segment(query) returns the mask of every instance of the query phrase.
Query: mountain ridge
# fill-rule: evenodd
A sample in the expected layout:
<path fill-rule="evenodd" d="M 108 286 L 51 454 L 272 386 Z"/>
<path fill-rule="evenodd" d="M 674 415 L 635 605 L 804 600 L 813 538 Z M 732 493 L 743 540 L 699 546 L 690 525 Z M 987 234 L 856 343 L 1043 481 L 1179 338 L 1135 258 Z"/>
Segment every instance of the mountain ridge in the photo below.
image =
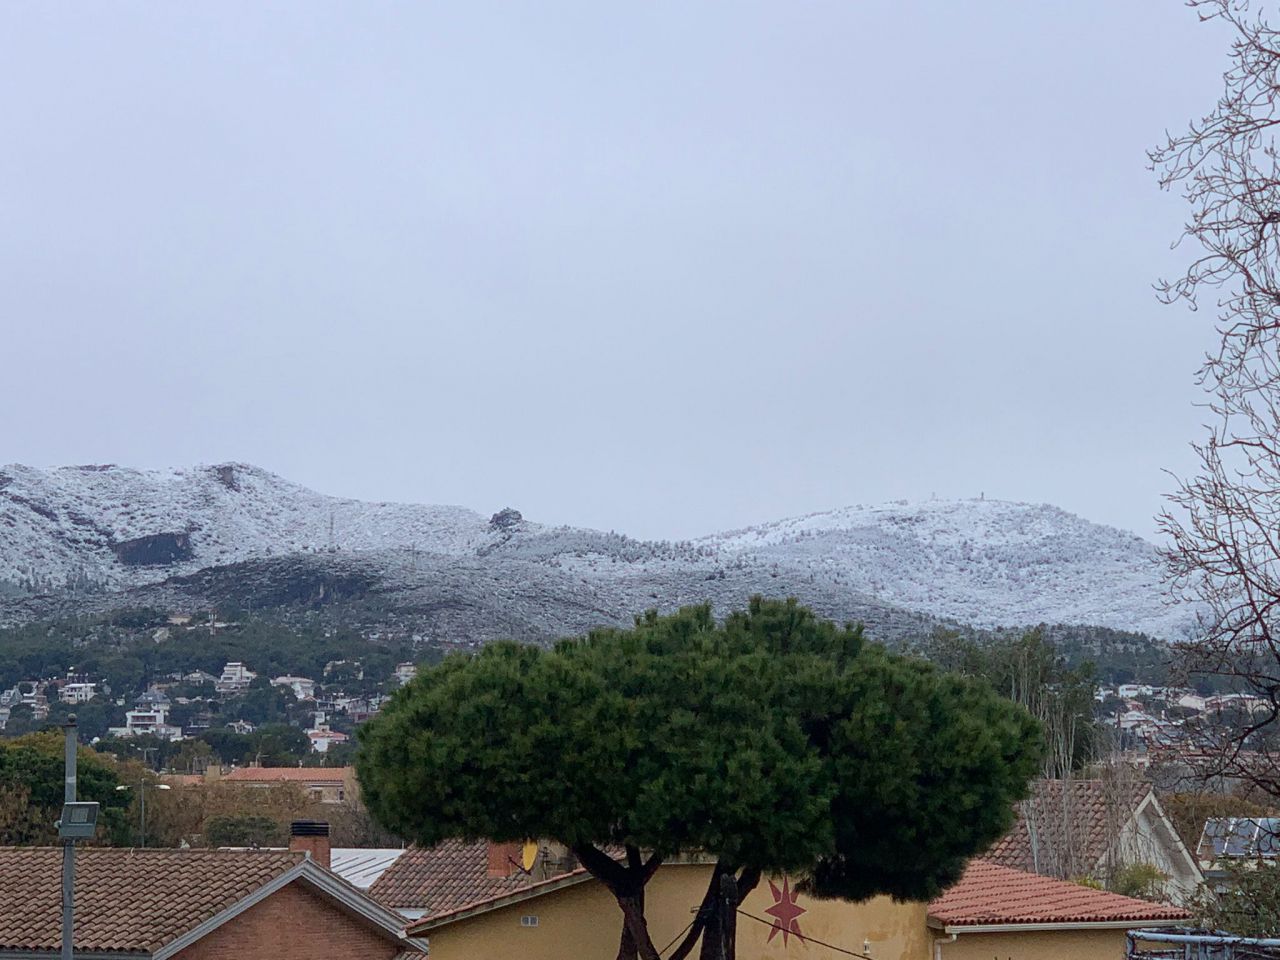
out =
<path fill-rule="evenodd" d="M 505 595 L 532 637 L 625 620 L 640 609 L 707 600 L 722 608 L 755 593 L 796 595 L 829 617 L 866 619 L 896 631 L 942 620 L 989 628 L 1048 622 L 1102 626 L 1173 638 L 1186 628 L 1190 612 L 1164 603 L 1155 546 L 1134 534 L 1099 525 L 1049 505 L 990 500 L 938 500 L 844 507 L 682 541 L 650 541 L 584 528 L 538 524 L 507 508 L 488 518 L 466 507 L 358 501 L 321 494 L 250 464 L 225 463 L 164 470 L 142 470 L 111 465 L 38 469 L 14 464 L 0 469 L 0 620 L 27 620 L 35 609 L 95 608 L 165 596 L 172 603 L 200 603 L 202 590 L 237 595 L 236 575 L 274 595 L 306 599 L 306 590 L 276 589 L 291 567 L 313 580 L 317 569 L 360 570 L 356 581 L 395 610 L 480 609 L 494 631 L 509 617 L 498 606 Z M 440 631 L 468 631 L 466 616 L 435 613 Z"/>

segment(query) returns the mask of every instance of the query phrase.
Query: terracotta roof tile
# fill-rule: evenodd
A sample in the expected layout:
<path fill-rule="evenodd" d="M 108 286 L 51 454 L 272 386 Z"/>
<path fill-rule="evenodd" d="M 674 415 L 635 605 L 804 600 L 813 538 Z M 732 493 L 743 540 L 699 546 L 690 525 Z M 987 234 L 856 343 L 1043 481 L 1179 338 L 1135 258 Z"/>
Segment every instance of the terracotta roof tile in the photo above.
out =
<path fill-rule="evenodd" d="M 350 773 L 351 767 L 334 767 L 328 768 L 312 767 L 242 767 L 232 770 L 221 778 L 225 781 L 240 782 L 274 782 L 343 783 Z"/>
<path fill-rule="evenodd" d="M 1008 868 L 986 860 L 975 860 L 969 865 L 960 881 L 929 905 L 930 920 L 948 927 L 957 926 L 1053 923 L 1089 923 L 1134 921 L 1135 926 L 1153 922 L 1189 920 L 1191 914 L 1178 907 L 1139 900 L 1073 883 Z"/>
<path fill-rule="evenodd" d="M 464 906 L 523 889 L 536 883 L 540 878 L 518 872 L 508 877 L 489 877 L 487 845 L 484 841 L 472 842 L 452 839 L 430 848 L 409 847 L 374 883 L 367 892 L 374 899 L 393 909 L 425 910 L 424 917 L 450 912 Z"/>
<path fill-rule="evenodd" d="M 1013 828 L 984 854 L 984 859 L 1012 868 L 1056 877 L 1073 877 L 1091 874 L 1105 858 L 1111 845 L 1151 791 L 1151 784 L 1140 781 L 1067 780 L 1041 780 L 1034 783 L 1032 796 L 1018 806 L 1016 823 Z"/>
<path fill-rule="evenodd" d="M 302 853 L 116 849 L 88 847 L 76 850 L 75 939 L 76 950 L 154 951 L 250 894 L 303 861 Z M 61 942 L 61 847 L 0 847 L 0 949 L 57 950 Z"/>

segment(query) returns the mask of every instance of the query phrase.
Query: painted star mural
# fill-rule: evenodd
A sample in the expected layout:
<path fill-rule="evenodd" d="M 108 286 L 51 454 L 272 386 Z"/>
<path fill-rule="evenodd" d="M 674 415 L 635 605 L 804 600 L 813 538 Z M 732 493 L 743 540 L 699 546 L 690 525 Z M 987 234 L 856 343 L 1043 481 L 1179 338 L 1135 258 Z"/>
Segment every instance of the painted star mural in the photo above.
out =
<path fill-rule="evenodd" d="M 790 936 L 794 935 L 803 943 L 804 937 L 798 924 L 798 917 L 808 911 L 796 902 L 797 893 L 789 887 L 789 879 L 785 877 L 781 890 L 771 879 L 768 883 L 775 903 L 764 911 L 773 917 L 774 921 L 766 942 L 771 942 L 778 933 L 782 934 L 784 948 L 788 945 Z"/>

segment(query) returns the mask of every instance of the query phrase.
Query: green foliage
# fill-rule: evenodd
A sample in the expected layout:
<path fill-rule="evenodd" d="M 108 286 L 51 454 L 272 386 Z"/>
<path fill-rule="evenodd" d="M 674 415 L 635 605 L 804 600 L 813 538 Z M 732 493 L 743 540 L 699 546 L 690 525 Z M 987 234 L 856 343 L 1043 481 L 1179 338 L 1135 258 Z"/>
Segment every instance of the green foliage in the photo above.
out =
<path fill-rule="evenodd" d="M 1061 777 L 1082 769 L 1098 755 L 1102 733 L 1094 719 L 1094 691 L 1098 683 L 1093 662 L 1086 660 L 1070 664 L 1042 627 L 1018 635 L 1002 633 L 980 638 L 941 628 L 916 645 L 917 652 L 945 670 L 984 680 L 998 693 L 1023 706 L 1042 723 L 1045 738 L 1046 776 Z"/>
<path fill-rule="evenodd" d="M 84 742 L 90 742 L 107 736 L 108 729 L 113 726 L 123 726 L 125 722 L 125 709 L 102 697 L 97 697 L 85 703 L 71 705 L 56 701 L 49 703 L 49 713 L 43 726 L 56 728 L 61 726 L 71 714 L 76 716 L 79 738 Z"/>
<path fill-rule="evenodd" d="M 1111 879 L 1109 889 L 1113 892 L 1132 897 L 1150 900 L 1157 900 L 1161 899 L 1163 885 L 1169 878 L 1154 865 L 1149 863 L 1133 863 L 1119 868 Z"/>
<path fill-rule="evenodd" d="M 287 835 L 283 825 L 271 817 L 259 815 L 221 815 L 208 818 L 204 823 L 205 837 L 209 847 L 264 847 L 286 845 Z"/>
<path fill-rule="evenodd" d="M 0 845 L 48 844 L 56 841 L 55 822 L 60 816 L 64 793 L 64 741 L 61 734 L 49 731 L 0 742 L 0 807 Z M 77 786 L 79 800 L 98 802 L 101 806 L 99 836 L 117 842 L 127 839 L 129 827 L 125 814 L 129 800 L 114 788 L 120 783 L 114 763 L 83 747 L 77 755 Z"/>
<path fill-rule="evenodd" d="M 1263 862 L 1231 864 L 1226 867 L 1225 891 L 1216 895 L 1207 889 L 1201 896 L 1196 909 L 1201 925 L 1209 929 L 1223 931 L 1237 936 L 1260 938 L 1280 938 L 1280 867 L 1272 863 Z"/>
<path fill-rule="evenodd" d="M 958 878 L 966 860 L 1005 832 L 1039 760 L 1039 729 L 1026 712 L 994 695 L 986 685 L 865 643 L 860 630 L 824 622 L 796 603 L 755 600 L 717 626 L 708 607 L 688 608 L 668 617 L 646 614 L 630 630 L 604 630 L 558 644 L 550 651 L 510 644 L 491 644 L 473 658 L 453 657 L 418 676 L 362 729 L 358 769 L 364 796 L 375 817 L 395 831 L 429 845 L 452 835 L 503 841 L 548 836 L 569 845 L 623 902 L 644 881 L 638 850 L 663 858 L 679 851 L 704 850 L 751 882 L 769 870 L 805 873 L 813 893 L 859 899 L 879 893 L 923 900 Z M 625 870 L 597 853 L 610 844 L 635 850 Z"/>

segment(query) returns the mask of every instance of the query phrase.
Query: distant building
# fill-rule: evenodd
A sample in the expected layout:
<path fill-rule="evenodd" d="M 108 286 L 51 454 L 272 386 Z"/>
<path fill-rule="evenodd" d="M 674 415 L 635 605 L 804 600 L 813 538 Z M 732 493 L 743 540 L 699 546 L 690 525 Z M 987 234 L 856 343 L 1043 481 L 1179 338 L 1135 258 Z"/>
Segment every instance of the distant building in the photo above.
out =
<path fill-rule="evenodd" d="M 71 682 L 63 684 L 59 691 L 59 698 L 63 703 L 72 704 L 78 704 L 90 701 L 96 694 L 96 683 L 90 682 Z"/>
<path fill-rule="evenodd" d="M 405 685 L 414 679 L 417 674 L 417 666 L 410 662 L 404 662 L 397 665 L 395 672 L 395 678 L 401 686 Z"/>
<path fill-rule="evenodd" d="M 316 728 L 306 731 L 311 743 L 312 752 L 326 753 L 331 745 L 349 742 L 349 736 L 341 732 L 332 730 L 327 723 L 321 723 Z"/>
<path fill-rule="evenodd" d="M 301 700 L 314 699 L 315 691 L 315 681 L 309 678 L 285 675 L 271 679 L 272 686 L 281 686 L 289 688 L 293 693 L 296 699 Z"/>
<path fill-rule="evenodd" d="M 244 720 L 236 720 L 226 724 L 226 727 L 235 733 L 242 735 L 247 735 L 253 733 L 256 728 L 252 723 Z"/>
<path fill-rule="evenodd" d="M 341 803 L 354 796 L 356 791 L 355 784 L 354 767 L 261 767 L 251 766 L 233 769 L 222 778 L 225 782 L 240 783 L 253 787 L 264 788 L 290 783 L 300 785 L 311 798 L 323 803 Z"/>
<path fill-rule="evenodd" d="M 249 670 L 243 662 L 228 662 L 224 667 L 221 677 L 216 681 L 216 689 L 221 693 L 233 693 L 240 692 L 248 688 L 252 681 L 257 678 L 257 674 Z"/>
<path fill-rule="evenodd" d="M 220 678 L 203 670 L 195 670 L 181 676 L 181 681 L 186 684 L 193 686 L 200 686 L 207 683 L 216 685 Z"/>
<path fill-rule="evenodd" d="M 110 728 L 109 734 L 120 737 L 133 737 L 143 735 L 152 735 L 164 740 L 175 741 L 183 739 L 182 728 L 168 724 L 168 714 L 170 707 L 169 697 L 157 690 L 151 689 L 138 698 L 133 709 L 126 712 L 126 722 L 125 727 Z"/>

